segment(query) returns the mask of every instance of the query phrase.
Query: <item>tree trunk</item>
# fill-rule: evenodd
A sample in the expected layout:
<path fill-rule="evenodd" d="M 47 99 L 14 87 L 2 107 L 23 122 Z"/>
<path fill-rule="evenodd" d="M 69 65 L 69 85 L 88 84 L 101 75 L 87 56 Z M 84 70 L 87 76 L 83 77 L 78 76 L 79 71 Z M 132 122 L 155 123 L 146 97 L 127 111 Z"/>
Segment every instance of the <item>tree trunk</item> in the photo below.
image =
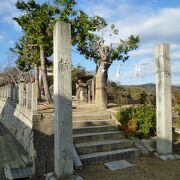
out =
<path fill-rule="evenodd" d="M 38 99 L 41 99 L 41 94 L 39 80 L 39 66 L 36 65 L 35 68 L 35 82 L 37 82 L 37 87 L 38 85 L 37 89 L 38 87 Z"/>
<path fill-rule="evenodd" d="M 50 104 L 52 101 L 51 95 L 50 93 L 48 83 L 47 70 L 45 62 L 45 54 L 44 49 L 42 45 L 40 45 L 40 53 L 41 67 L 41 71 L 43 78 L 43 84 L 45 96 L 45 98 Z"/>
<path fill-rule="evenodd" d="M 97 65 L 96 73 L 96 77 L 95 94 L 95 103 L 96 107 L 104 109 L 108 108 L 107 107 L 107 86 L 106 88 L 107 84 L 108 74 L 108 70 L 110 66 L 110 64 L 107 64 L 102 62 L 100 65 Z"/>

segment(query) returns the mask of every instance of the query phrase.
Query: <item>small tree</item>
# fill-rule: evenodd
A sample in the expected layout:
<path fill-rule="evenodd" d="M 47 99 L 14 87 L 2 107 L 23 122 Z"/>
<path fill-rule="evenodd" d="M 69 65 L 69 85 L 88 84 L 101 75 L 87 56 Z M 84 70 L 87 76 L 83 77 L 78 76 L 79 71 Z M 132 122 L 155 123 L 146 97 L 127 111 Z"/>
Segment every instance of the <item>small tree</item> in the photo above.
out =
<path fill-rule="evenodd" d="M 95 102 L 96 106 L 103 108 L 107 108 L 107 92 L 106 88 L 108 76 L 108 70 L 112 63 L 116 60 L 121 60 L 124 62 L 129 58 L 128 53 L 128 52 L 137 48 L 138 46 L 139 41 L 139 37 L 138 36 L 136 37 L 132 35 L 127 39 L 129 40 L 120 40 L 118 44 L 113 44 L 112 42 L 109 46 L 105 43 L 104 34 L 104 30 L 106 26 L 107 28 L 107 24 L 103 19 L 99 18 L 98 21 L 98 31 L 102 34 L 100 35 L 93 35 L 91 41 L 83 41 L 79 44 L 78 45 L 78 49 L 82 55 L 83 54 L 88 59 L 93 59 L 96 64 L 96 91 Z M 111 31 L 110 36 L 114 35 L 118 35 L 118 31 L 113 24 L 111 27 Z"/>
<path fill-rule="evenodd" d="M 17 67 L 22 73 L 26 72 L 31 72 L 30 71 L 33 67 L 35 70 L 35 79 L 38 85 L 38 98 L 41 99 L 40 87 L 39 82 L 39 72 L 40 60 L 39 47 L 36 45 L 32 45 L 32 43 L 31 43 L 29 38 L 24 35 L 25 36 L 22 36 L 16 44 L 14 48 L 10 48 L 10 51 L 16 54 L 17 58 L 16 63 Z M 30 75 L 31 77 L 31 74 L 29 73 Z"/>

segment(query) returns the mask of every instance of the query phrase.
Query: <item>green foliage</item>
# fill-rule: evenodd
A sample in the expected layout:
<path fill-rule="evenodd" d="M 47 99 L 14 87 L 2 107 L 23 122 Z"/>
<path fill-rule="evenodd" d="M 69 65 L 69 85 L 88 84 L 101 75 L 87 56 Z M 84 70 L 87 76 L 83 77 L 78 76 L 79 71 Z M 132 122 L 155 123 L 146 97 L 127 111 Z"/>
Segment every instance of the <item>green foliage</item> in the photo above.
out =
<path fill-rule="evenodd" d="M 133 134 L 134 136 L 136 132 L 138 128 L 138 127 L 136 119 L 130 119 L 127 124 L 127 128 L 124 130 L 126 130 L 126 134 L 127 132 L 128 134 L 133 136 Z"/>
<path fill-rule="evenodd" d="M 154 134 L 155 133 L 156 121 L 156 116 L 155 111 L 153 107 L 154 106 L 148 105 L 142 105 L 140 106 L 139 106 L 134 110 L 133 115 L 137 122 L 137 124 L 139 128 L 139 133 L 143 135 L 145 137 L 147 137 Z"/>
<path fill-rule="evenodd" d="M 116 120 L 121 123 L 121 125 L 123 128 L 127 126 L 128 122 L 132 117 L 132 109 L 134 108 L 130 107 L 125 109 L 120 109 L 120 111 L 116 113 Z"/>
<path fill-rule="evenodd" d="M 120 94 L 116 97 L 115 102 L 119 107 L 121 107 L 126 104 L 127 104 L 127 98 L 122 96 L 121 94 Z"/>
<path fill-rule="evenodd" d="M 97 29 L 100 22 L 104 22 L 105 23 L 104 19 L 98 16 L 96 17 L 90 17 L 82 11 L 75 8 L 76 2 L 75 0 L 55 0 L 53 6 L 47 3 L 39 4 L 34 0 L 28 0 L 27 2 L 18 0 L 16 4 L 17 9 L 23 12 L 21 16 L 13 18 L 21 27 L 23 31 L 25 38 L 28 39 L 28 45 L 35 46 L 43 46 L 45 53 L 46 57 L 51 56 L 53 51 L 53 30 L 55 22 L 59 20 L 64 21 L 71 24 L 72 42 L 73 45 L 77 45 L 79 48 L 83 48 L 84 43 L 91 40 L 94 35 L 91 33 Z M 25 64 L 25 62 L 22 62 L 24 58 L 21 58 L 20 64 Z"/>
<path fill-rule="evenodd" d="M 17 66 L 17 68 L 21 70 L 22 71 L 26 72 L 30 70 L 34 65 L 39 65 L 40 63 L 40 59 L 39 48 L 40 47 L 31 45 L 28 38 L 24 36 L 22 36 L 16 44 L 14 48 L 10 48 L 10 51 L 16 54 L 17 58 L 16 62 Z"/>
<path fill-rule="evenodd" d="M 131 107 L 126 109 L 120 110 L 121 111 L 116 114 L 116 119 L 121 123 L 122 129 L 123 129 L 128 133 L 129 131 L 131 135 L 133 134 L 138 136 L 147 138 L 148 137 L 152 135 L 155 135 L 156 121 L 156 115 L 153 106 L 149 105 L 140 105 L 136 107 Z"/>
<path fill-rule="evenodd" d="M 135 100 L 139 100 L 141 96 L 141 92 L 142 93 L 145 91 L 141 88 L 135 87 L 131 87 L 133 88 L 130 88 L 129 92 L 130 90 L 130 97 Z"/>
<path fill-rule="evenodd" d="M 121 86 L 114 82 L 110 81 L 109 80 L 107 84 L 107 88 L 108 100 L 109 100 L 113 103 L 119 104 L 117 105 L 120 106 L 120 107 L 125 104 L 127 103 L 127 98 L 128 94 L 126 93 L 129 91 L 127 91 Z"/>
<path fill-rule="evenodd" d="M 145 104 L 147 101 L 147 96 L 148 96 L 146 92 L 144 91 L 143 90 L 140 94 L 140 102 L 141 104 Z"/>

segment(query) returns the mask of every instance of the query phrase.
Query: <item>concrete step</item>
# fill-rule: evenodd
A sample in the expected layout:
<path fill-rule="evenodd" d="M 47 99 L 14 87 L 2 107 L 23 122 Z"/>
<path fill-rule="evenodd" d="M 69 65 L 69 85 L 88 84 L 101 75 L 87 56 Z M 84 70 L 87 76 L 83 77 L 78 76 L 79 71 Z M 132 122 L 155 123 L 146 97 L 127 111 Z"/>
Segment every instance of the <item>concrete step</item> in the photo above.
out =
<path fill-rule="evenodd" d="M 103 132 L 93 133 L 89 133 L 77 134 L 73 135 L 74 144 L 81 143 L 90 142 L 97 141 L 101 141 L 110 139 L 112 140 L 124 138 L 125 134 L 124 136 L 124 132 L 120 131 L 112 131 L 108 132 Z"/>
<path fill-rule="evenodd" d="M 110 114 L 73 114 L 73 121 L 89 120 L 92 120 L 90 121 L 95 120 L 99 120 L 110 119 L 111 118 Z"/>
<path fill-rule="evenodd" d="M 86 164 L 93 164 L 102 163 L 110 161 L 125 159 L 127 159 L 139 156 L 139 150 L 135 148 L 130 148 L 128 149 L 123 149 L 110 151 L 94 153 L 89 154 L 81 155 L 80 156 L 81 161 Z"/>
<path fill-rule="evenodd" d="M 125 149 L 133 147 L 133 142 L 131 140 L 125 139 L 121 139 L 119 140 L 109 140 L 94 142 L 90 142 L 75 144 L 76 152 L 77 150 L 78 154 L 86 154 L 98 152 L 108 151 L 110 150 Z"/>
<path fill-rule="evenodd" d="M 77 128 L 91 126 L 95 126 L 110 125 L 116 125 L 114 120 L 84 120 L 82 121 L 73 121 L 73 128 Z"/>
<path fill-rule="evenodd" d="M 105 125 L 101 126 L 90 126 L 78 128 L 74 128 L 73 130 L 73 134 L 88 133 L 100 132 L 111 131 L 117 131 L 118 129 L 118 127 L 116 126 L 108 125 Z"/>

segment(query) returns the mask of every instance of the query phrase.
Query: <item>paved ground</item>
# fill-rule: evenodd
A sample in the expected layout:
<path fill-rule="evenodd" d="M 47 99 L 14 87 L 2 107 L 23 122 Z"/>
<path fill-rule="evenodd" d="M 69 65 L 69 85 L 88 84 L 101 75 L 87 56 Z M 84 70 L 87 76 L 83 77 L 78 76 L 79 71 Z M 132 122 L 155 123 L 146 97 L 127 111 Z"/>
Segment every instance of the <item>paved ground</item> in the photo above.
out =
<path fill-rule="evenodd" d="M 134 166 L 136 167 L 131 167 L 126 169 L 114 171 L 110 171 L 110 170 L 105 168 L 104 165 L 85 166 L 82 170 L 78 170 L 77 173 L 86 180 L 179 180 L 180 178 L 180 160 L 168 161 L 164 161 L 160 160 L 154 156 L 150 157 L 141 156 L 141 157 L 131 160 L 128 161 L 136 165 Z"/>
<path fill-rule="evenodd" d="M 4 180 L 5 179 L 3 175 L 3 171 L 4 163 L 8 163 L 12 168 L 20 167 L 24 167 L 25 165 L 25 158 L 27 161 L 27 155 L 20 145 L 17 142 L 10 134 L 4 126 L 0 123 L 0 180 Z"/>

